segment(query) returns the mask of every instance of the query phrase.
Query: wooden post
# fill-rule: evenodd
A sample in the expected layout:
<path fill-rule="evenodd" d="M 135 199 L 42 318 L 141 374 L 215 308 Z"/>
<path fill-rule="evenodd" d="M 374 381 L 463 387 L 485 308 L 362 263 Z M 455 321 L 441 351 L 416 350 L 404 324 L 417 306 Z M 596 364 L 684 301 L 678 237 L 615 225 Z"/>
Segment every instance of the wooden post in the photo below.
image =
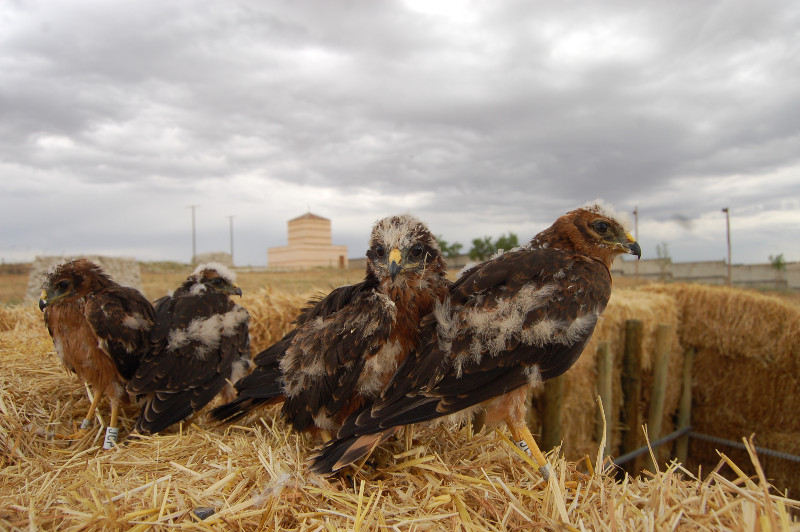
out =
<path fill-rule="evenodd" d="M 634 450 L 638 447 L 640 424 L 639 405 L 641 394 L 641 372 L 640 365 L 642 346 L 643 329 L 644 325 L 641 320 L 626 320 L 625 344 L 622 373 L 623 408 L 622 415 L 623 430 L 622 447 L 619 454 L 625 454 Z M 625 469 L 629 474 L 634 475 L 638 473 L 640 468 L 637 460 L 633 460 L 625 465 Z"/>
<path fill-rule="evenodd" d="M 563 391 L 564 375 L 561 376 L 545 381 L 544 402 L 544 409 L 542 427 L 542 448 L 543 452 L 547 452 L 561 443 L 561 408 Z"/>
<path fill-rule="evenodd" d="M 612 417 L 612 399 L 613 355 L 612 355 L 609 342 L 605 341 L 599 343 L 597 350 L 597 360 L 598 380 L 597 384 L 598 392 L 602 402 L 602 411 L 598 409 L 597 436 L 598 445 L 602 440 L 603 434 L 603 415 L 605 418 L 605 437 L 606 441 L 603 456 L 608 457 L 613 446 L 612 445 L 612 432 L 615 421 Z"/>
<path fill-rule="evenodd" d="M 653 384 L 648 416 L 648 436 L 650 443 L 661 438 L 661 430 L 664 411 L 665 392 L 668 366 L 672 340 L 672 326 L 667 324 L 660 324 L 656 330 L 655 363 L 653 374 Z M 652 459 L 648 457 L 649 468 L 655 473 L 656 465 L 652 463 Z M 657 459 L 658 459 L 660 449 L 652 449 Z"/>
<path fill-rule="evenodd" d="M 678 416 L 678 429 L 691 424 L 692 386 L 692 372 L 693 360 L 696 354 L 694 348 L 689 348 L 684 355 L 682 382 L 682 388 Z M 688 450 L 689 436 L 688 434 L 676 440 L 675 455 L 678 461 L 682 464 L 686 464 L 688 456 Z"/>

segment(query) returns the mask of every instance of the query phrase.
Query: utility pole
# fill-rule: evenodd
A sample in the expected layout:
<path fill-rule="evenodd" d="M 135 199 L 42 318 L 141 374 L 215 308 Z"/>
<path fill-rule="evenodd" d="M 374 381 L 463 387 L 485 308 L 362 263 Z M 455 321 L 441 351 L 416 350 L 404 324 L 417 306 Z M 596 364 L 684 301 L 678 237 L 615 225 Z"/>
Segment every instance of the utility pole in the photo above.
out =
<path fill-rule="evenodd" d="M 633 211 L 634 219 L 634 237 L 637 242 L 639 241 L 638 230 L 638 206 L 635 206 Z M 639 277 L 639 260 L 634 261 L 635 267 L 635 280 L 638 281 Z"/>
<path fill-rule="evenodd" d="M 190 208 L 192 213 L 192 254 L 190 264 L 193 264 L 196 256 L 196 233 L 195 214 L 195 210 L 198 205 L 191 205 L 187 207 Z"/>
<path fill-rule="evenodd" d="M 729 208 L 725 206 L 722 210 L 726 217 L 726 225 L 727 247 L 727 286 L 730 287 L 732 286 L 731 252 L 730 223 Z"/>
<path fill-rule="evenodd" d="M 231 262 L 232 266 L 234 264 L 233 257 L 234 252 L 233 233 L 233 221 L 234 215 L 228 215 L 227 218 L 229 219 L 230 235 L 230 250 Z"/>

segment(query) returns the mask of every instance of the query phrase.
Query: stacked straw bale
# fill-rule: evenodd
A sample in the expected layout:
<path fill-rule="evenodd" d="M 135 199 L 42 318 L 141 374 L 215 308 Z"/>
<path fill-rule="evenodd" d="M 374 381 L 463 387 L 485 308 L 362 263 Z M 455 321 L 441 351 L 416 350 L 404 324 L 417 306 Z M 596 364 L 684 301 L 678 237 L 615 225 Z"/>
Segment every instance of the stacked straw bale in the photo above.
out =
<path fill-rule="evenodd" d="M 668 294 L 675 298 L 681 316 L 679 334 L 682 346 L 696 349 L 693 376 L 692 426 L 695 431 L 736 441 L 755 433 L 755 445 L 800 456 L 800 321 L 800 308 L 781 299 L 746 290 L 688 284 L 650 285 L 642 290 L 653 293 Z M 762 461 L 767 475 L 777 486 L 789 489 L 792 496 L 800 495 L 800 463 L 762 455 Z M 720 446 L 693 439 L 689 454 L 691 467 L 716 463 Z M 744 451 L 729 450 L 730 455 L 741 461 L 747 458 Z"/>

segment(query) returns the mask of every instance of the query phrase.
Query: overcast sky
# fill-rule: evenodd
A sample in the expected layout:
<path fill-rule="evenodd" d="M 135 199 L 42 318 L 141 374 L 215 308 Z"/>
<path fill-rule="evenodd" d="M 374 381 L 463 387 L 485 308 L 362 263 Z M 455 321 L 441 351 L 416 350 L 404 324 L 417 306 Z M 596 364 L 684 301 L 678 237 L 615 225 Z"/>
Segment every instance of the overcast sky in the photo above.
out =
<path fill-rule="evenodd" d="M 197 252 L 227 251 L 232 214 L 236 265 L 265 265 L 268 247 L 286 245 L 286 221 L 309 211 L 331 219 L 334 245 L 347 245 L 350 258 L 364 256 L 372 222 L 387 215 L 409 211 L 427 222 L 434 233 L 469 247 L 473 238 L 513 231 L 525 242 L 567 210 L 599 197 L 628 212 L 638 207 L 642 258 L 656 258 L 656 246 L 665 242 L 673 261 L 722 260 L 726 255 L 724 207 L 730 207 L 734 263 L 762 263 L 781 252 L 788 261 L 800 261 L 800 1 L 653 2 L 413 1 L 29 1 L 0 0 L 0 256 L 5 262 L 28 261 L 38 254 L 103 254 L 188 262 L 192 251 L 190 205 L 196 205 Z"/>

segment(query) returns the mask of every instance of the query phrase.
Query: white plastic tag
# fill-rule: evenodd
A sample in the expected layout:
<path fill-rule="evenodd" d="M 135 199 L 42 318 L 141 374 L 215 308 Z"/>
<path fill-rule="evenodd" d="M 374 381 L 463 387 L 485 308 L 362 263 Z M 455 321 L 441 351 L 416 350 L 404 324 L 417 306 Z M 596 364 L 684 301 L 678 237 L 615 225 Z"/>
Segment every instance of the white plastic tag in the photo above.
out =
<path fill-rule="evenodd" d="M 523 440 L 516 442 L 516 445 L 523 451 L 530 456 L 532 456 L 532 453 L 527 443 Z"/>
<path fill-rule="evenodd" d="M 118 437 L 119 432 L 119 428 L 115 427 L 107 427 L 103 447 L 103 449 L 110 449 L 116 445 Z"/>

